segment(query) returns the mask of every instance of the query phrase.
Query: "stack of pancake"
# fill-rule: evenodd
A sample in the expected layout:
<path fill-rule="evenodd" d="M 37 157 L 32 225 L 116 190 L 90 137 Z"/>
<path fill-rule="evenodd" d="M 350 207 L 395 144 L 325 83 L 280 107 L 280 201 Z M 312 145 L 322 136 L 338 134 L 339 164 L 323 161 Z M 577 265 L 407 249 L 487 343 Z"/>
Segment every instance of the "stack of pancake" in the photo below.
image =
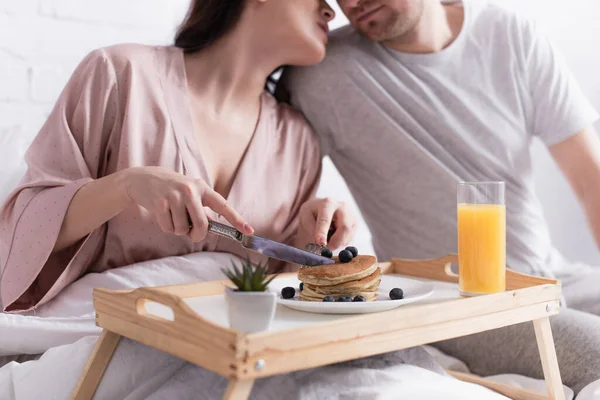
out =
<path fill-rule="evenodd" d="M 306 301 L 322 301 L 327 296 L 333 296 L 336 300 L 342 296 L 349 296 L 353 298 L 358 295 L 362 296 L 368 301 L 373 301 L 377 299 L 377 293 L 381 279 L 381 271 L 379 267 L 375 256 L 365 255 L 359 255 L 351 261 L 347 263 L 341 263 L 337 258 L 335 264 L 301 268 L 298 274 L 298 279 L 304 283 L 303 289 L 300 295 L 300 299 Z"/>

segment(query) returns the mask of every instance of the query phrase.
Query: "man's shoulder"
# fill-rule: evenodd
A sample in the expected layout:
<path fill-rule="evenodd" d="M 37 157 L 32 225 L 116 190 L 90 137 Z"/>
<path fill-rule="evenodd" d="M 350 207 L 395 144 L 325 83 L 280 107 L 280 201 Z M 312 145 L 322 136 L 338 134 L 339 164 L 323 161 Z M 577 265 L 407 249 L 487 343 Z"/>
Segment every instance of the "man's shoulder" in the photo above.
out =
<path fill-rule="evenodd" d="M 317 86 L 321 86 L 327 82 L 331 83 L 332 78 L 339 75 L 341 69 L 351 61 L 356 59 L 356 55 L 364 46 L 365 39 L 349 25 L 347 25 L 330 32 L 326 55 L 324 59 L 319 63 L 311 66 L 295 67 L 289 68 L 286 73 L 289 82 L 292 86 L 296 86 L 294 82 L 305 88 Z M 299 90 L 299 87 L 294 88 Z"/>
<path fill-rule="evenodd" d="M 329 35 L 329 39 L 328 48 L 340 48 L 349 45 L 356 44 L 362 36 L 350 25 L 345 25 L 332 31 Z"/>
<path fill-rule="evenodd" d="M 501 0 L 469 0 L 463 4 L 469 7 L 471 11 L 475 16 L 477 20 L 489 21 L 501 23 L 504 22 L 504 23 L 516 20 L 522 17 L 522 13 L 519 11 L 519 7 L 514 4 L 507 3 Z"/>
<path fill-rule="evenodd" d="M 329 42 L 327 48 L 327 55 L 321 64 L 324 66 L 328 66 L 332 64 L 342 64 L 349 59 L 354 59 L 357 54 L 364 51 L 368 48 L 372 47 L 374 43 L 355 30 L 351 25 L 345 25 L 331 32 L 329 36 Z"/>
<path fill-rule="evenodd" d="M 516 3 L 507 3 L 502 0 L 469 0 L 469 5 L 472 16 L 473 30 L 478 31 L 484 31 L 495 35 L 502 34 L 506 34 L 521 39 L 525 39 L 535 33 L 538 28 L 535 18 L 527 12 L 525 7 Z"/>

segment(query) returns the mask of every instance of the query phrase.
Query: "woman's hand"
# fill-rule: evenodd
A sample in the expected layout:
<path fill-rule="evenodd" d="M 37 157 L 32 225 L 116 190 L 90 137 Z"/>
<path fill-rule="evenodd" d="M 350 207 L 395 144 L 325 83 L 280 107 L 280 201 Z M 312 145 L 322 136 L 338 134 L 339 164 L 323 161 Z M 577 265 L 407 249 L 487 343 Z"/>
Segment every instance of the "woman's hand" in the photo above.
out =
<path fill-rule="evenodd" d="M 313 199 L 308 201 L 302 205 L 299 213 L 300 225 L 304 229 L 314 238 L 314 243 L 320 245 L 326 245 L 333 250 L 347 245 L 355 233 L 357 221 L 349 211 L 345 203 L 336 201 L 330 198 L 323 199 Z M 327 239 L 328 232 L 332 226 L 335 227 L 335 231 L 328 244 Z"/>
<path fill-rule="evenodd" d="M 208 219 L 203 207 L 208 207 L 225 218 L 236 229 L 247 234 L 253 234 L 253 229 L 227 202 L 223 197 L 211 188 L 204 180 L 190 178 L 184 175 L 159 167 L 139 167 L 129 169 L 125 181 L 125 187 L 127 194 L 131 200 L 152 213 L 163 231 L 177 235 L 189 235 L 194 242 L 198 242 L 206 238 L 208 227 Z"/>

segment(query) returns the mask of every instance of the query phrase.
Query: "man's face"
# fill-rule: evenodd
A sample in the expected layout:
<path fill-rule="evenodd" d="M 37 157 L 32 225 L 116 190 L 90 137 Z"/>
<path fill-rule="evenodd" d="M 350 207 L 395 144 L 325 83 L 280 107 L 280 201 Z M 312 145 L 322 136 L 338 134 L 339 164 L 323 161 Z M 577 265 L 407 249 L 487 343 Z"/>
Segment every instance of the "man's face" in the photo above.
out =
<path fill-rule="evenodd" d="M 423 12 L 424 0 L 337 0 L 340 7 L 354 28 L 371 40 L 376 41 L 387 41 L 400 38 L 415 27 L 419 21 Z"/>

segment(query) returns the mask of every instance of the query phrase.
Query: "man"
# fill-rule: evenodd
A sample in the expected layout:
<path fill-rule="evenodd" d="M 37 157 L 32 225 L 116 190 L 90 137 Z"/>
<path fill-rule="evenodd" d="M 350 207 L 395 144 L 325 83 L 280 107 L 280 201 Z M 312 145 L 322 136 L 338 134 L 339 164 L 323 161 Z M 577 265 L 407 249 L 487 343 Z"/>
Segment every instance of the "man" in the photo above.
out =
<path fill-rule="evenodd" d="M 546 144 L 583 204 L 596 237 L 600 241 L 600 142 L 591 124 L 599 117 L 584 97 L 560 57 L 531 21 L 485 1 L 442 3 L 438 0 L 337 0 L 352 25 L 331 34 L 327 57 L 319 66 L 289 70 L 282 79 L 294 105 L 302 110 L 319 135 L 324 155 L 329 155 L 349 186 L 373 234 L 373 242 L 378 257 L 433 258 L 457 250 L 456 207 L 456 185 L 458 181 L 505 181 L 507 210 L 507 267 L 531 274 L 560 277 L 567 306 L 552 322 L 563 381 L 577 392 L 600 376 L 600 270 L 569 264 L 551 244 L 549 231 L 533 187 L 530 146 L 534 137 Z M 485 375 L 510 372 L 543 377 L 531 323 L 436 344 L 441 349 L 467 362 L 474 373 Z"/>

